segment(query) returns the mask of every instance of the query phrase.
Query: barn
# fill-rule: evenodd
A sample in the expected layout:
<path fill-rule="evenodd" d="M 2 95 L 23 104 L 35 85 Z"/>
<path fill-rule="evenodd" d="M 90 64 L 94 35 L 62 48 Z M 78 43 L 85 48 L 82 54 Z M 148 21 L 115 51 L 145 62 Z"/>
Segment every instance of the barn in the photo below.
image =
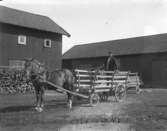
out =
<path fill-rule="evenodd" d="M 78 45 L 74 46 L 63 55 L 63 67 L 72 69 L 76 68 L 87 69 L 99 67 L 101 65 L 105 62 L 108 56 L 108 52 L 110 52 L 111 51 L 118 61 L 120 65 L 120 70 L 138 72 L 145 84 L 145 86 L 152 87 L 163 87 L 167 88 L 167 79 L 166 81 L 167 75 L 167 34 L 159 34 L 155 35 L 146 36 L 131 38 L 108 41 Z"/>
<path fill-rule="evenodd" d="M 4 6 L 0 6 L 0 66 L 3 67 L 7 66 L 20 67 L 24 66 L 24 60 L 28 58 L 34 58 L 42 62 L 43 63 L 45 63 L 49 70 L 53 70 L 57 68 L 61 68 L 62 64 L 62 36 L 64 35 L 69 37 L 71 35 L 70 34 L 48 17 L 46 16 L 34 14 L 27 12 L 10 8 Z"/>

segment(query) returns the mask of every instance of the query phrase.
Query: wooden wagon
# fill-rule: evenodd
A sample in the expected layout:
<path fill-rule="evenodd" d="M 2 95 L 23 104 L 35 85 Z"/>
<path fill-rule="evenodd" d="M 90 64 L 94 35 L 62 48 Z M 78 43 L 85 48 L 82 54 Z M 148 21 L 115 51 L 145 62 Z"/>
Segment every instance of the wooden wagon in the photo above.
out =
<path fill-rule="evenodd" d="M 89 99 L 90 103 L 90 105 L 94 106 L 95 105 L 101 100 L 106 100 L 109 98 L 107 97 L 111 95 L 115 96 L 116 101 L 119 101 L 125 98 L 126 97 L 126 93 L 128 88 L 134 87 L 137 89 L 140 87 L 141 83 L 140 79 L 137 73 L 132 73 L 128 71 L 113 71 L 93 70 L 94 71 L 76 69 L 74 70 L 75 82 L 74 87 L 75 87 L 74 91 L 70 91 L 56 85 L 55 84 L 48 81 L 46 81 L 48 84 L 55 87 L 59 90 L 67 93 L 67 92 L 75 96 L 83 98 Z"/>
<path fill-rule="evenodd" d="M 83 70 L 75 69 L 74 72 L 76 78 L 75 85 L 76 92 L 88 95 L 90 99 L 90 104 L 92 104 L 93 105 L 98 103 L 100 99 L 101 100 L 106 100 L 109 98 L 107 97 L 111 95 L 115 96 L 116 101 L 119 101 L 125 98 L 126 96 L 127 89 L 134 87 L 137 89 L 139 89 L 142 83 L 137 73 L 132 73 L 128 71 L 101 71 L 103 70 L 93 71 Z"/>

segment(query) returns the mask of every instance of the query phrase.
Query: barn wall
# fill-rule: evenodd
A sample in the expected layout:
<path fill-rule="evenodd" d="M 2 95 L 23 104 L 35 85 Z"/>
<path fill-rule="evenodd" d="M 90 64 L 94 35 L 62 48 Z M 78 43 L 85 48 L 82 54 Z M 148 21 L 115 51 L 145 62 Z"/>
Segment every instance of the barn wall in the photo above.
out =
<path fill-rule="evenodd" d="M 125 71 L 138 72 L 144 82 L 146 86 L 153 87 L 163 87 L 167 88 L 167 80 L 166 82 L 167 74 L 167 53 L 157 53 L 153 54 L 149 54 L 137 55 L 117 56 L 117 60 L 118 58 L 120 62 L 120 70 Z M 89 69 L 89 67 L 95 67 L 99 65 L 102 65 L 107 58 L 103 57 L 104 58 L 96 58 L 82 59 L 68 60 L 68 66 L 72 66 L 69 68 L 76 68 L 81 67 L 84 69 Z M 67 60 L 64 60 L 63 63 L 65 69 L 65 64 Z"/>
<path fill-rule="evenodd" d="M 4 66 L 9 64 L 9 60 L 13 59 L 17 59 L 19 60 L 27 58 L 35 58 L 44 63 L 47 65 L 48 69 L 53 70 L 57 68 L 61 68 L 62 52 L 62 35 L 45 32 L 40 31 L 31 29 L 18 27 L 5 24 L 1 29 L 3 40 L 1 43 L 2 50 L 1 55 L 3 58 L 2 62 Z M 27 39 L 26 45 L 22 45 L 18 44 L 18 35 L 26 35 Z M 45 39 L 48 38 L 52 40 L 52 48 L 47 48 L 43 46 L 44 44 L 44 39 Z"/>
<path fill-rule="evenodd" d="M 139 72 L 139 76 L 140 74 L 145 84 L 152 87 L 156 87 L 157 85 L 165 87 L 167 86 L 167 83 L 165 79 L 166 79 L 167 75 L 167 53 L 157 53 L 153 54 L 150 54 L 138 55 L 124 56 L 120 57 L 121 61 L 121 70 L 130 70 L 134 72 Z"/>
<path fill-rule="evenodd" d="M 0 65 L 2 65 L 2 52 L 1 54 L 2 50 L 1 51 L 2 43 L 2 32 L 0 31 Z M 0 25 L 0 29 L 1 29 L 1 23 Z"/>
<path fill-rule="evenodd" d="M 150 68 L 152 59 L 151 57 L 153 56 L 149 55 L 131 55 L 127 56 L 120 56 L 120 67 L 121 65 L 120 70 L 126 71 L 137 72 L 138 72 L 145 84 L 146 83 L 150 83 L 151 81 L 151 70 Z"/>
<path fill-rule="evenodd" d="M 72 60 L 62 60 L 62 68 L 65 69 L 70 69 L 70 70 L 74 69 L 72 65 Z"/>

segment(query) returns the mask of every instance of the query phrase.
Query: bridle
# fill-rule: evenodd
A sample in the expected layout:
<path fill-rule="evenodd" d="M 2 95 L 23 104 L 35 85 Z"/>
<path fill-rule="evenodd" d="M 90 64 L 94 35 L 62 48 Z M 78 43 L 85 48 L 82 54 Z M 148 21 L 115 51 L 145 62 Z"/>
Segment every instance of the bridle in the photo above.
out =
<path fill-rule="evenodd" d="M 39 63 L 37 60 L 31 59 L 32 60 L 28 60 L 28 64 L 30 65 L 26 65 L 27 67 L 26 66 L 27 70 L 29 70 L 29 74 L 30 80 L 32 76 L 35 76 L 35 79 L 39 79 L 37 78 L 42 79 L 46 79 L 42 77 L 46 76 L 45 72 L 46 74 L 46 71 L 43 64 Z M 30 69 L 28 69 L 29 67 Z"/>

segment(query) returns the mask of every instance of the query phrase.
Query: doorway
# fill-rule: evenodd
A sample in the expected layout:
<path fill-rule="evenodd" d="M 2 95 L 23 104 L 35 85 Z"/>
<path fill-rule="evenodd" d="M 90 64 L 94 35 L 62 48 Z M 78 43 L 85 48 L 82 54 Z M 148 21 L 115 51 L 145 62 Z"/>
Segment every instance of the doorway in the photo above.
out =
<path fill-rule="evenodd" d="M 167 61 L 163 60 L 159 61 L 161 60 L 157 61 L 153 61 L 152 64 L 152 86 L 161 86 L 167 88 Z"/>

